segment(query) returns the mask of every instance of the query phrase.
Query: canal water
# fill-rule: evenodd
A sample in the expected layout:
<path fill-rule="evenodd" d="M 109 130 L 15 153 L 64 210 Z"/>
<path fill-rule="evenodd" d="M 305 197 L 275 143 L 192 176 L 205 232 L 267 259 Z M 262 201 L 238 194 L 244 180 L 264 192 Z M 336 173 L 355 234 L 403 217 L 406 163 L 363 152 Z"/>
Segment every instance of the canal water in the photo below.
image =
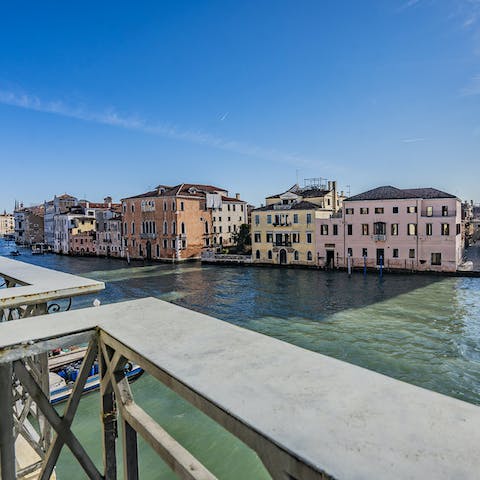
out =
<path fill-rule="evenodd" d="M 106 290 L 95 296 L 103 303 L 153 296 L 282 340 L 321 353 L 469 402 L 480 405 L 480 278 L 457 278 L 387 274 L 381 279 L 371 273 L 365 279 L 360 272 L 349 278 L 345 272 L 323 272 L 311 270 L 241 267 L 202 266 L 196 263 L 179 265 L 131 263 L 110 259 L 64 257 L 55 255 L 33 256 L 26 250 L 21 249 L 19 260 L 107 282 Z M 269 478 L 256 456 L 239 441 L 149 376 L 145 375 L 132 385 L 138 403 L 221 479 L 241 480 Z M 83 397 L 73 428 L 94 459 L 101 465 L 101 450 L 98 393 Z M 175 478 L 148 447 L 140 442 L 141 479 Z M 58 479 L 84 478 L 69 451 L 64 449 L 57 470 Z M 74 309 L 90 305 L 95 297 L 73 299 Z M 0 254 L 8 254 L 9 246 L 0 244 Z"/>

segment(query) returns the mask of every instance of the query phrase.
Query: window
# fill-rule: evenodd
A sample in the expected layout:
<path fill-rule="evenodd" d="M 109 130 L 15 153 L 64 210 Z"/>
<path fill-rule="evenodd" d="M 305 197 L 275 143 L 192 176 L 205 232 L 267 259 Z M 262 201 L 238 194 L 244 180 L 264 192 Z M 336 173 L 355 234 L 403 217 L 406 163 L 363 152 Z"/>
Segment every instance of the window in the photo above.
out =
<path fill-rule="evenodd" d="M 127 235 L 128 234 L 127 227 L 127 222 L 125 222 L 124 225 L 124 235 Z"/>
<path fill-rule="evenodd" d="M 167 209 L 167 204 L 165 201 L 163 205 L 163 210 L 166 211 Z"/>
<path fill-rule="evenodd" d="M 158 244 L 156 246 L 156 256 L 159 257 L 160 257 L 160 248 Z"/>
<path fill-rule="evenodd" d="M 267 232 L 266 237 L 266 242 L 268 243 L 272 243 L 273 241 L 273 233 L 269 232 Z"/>
<path fill-rule="evenodd" d="M 135 210 L 135 206 L 132 202 L 131 209 L 132 214 Z"/>
<path fill-rule="evenodd" d="M 448 206 L 442 206 L 442 216 L 448 216 Z"/>
<path fill-rule="evenodd" d="M 392 209 L 392 213 L 394 214 L 398 214 L 399 212 L 399 208 L 398 206 L 394 206 Z"/>
<path fill-rule="evenodd" d="M 183 221 L 181 224 L 181 234 L 184 235 L 186 234 L 186 229 L 185 224 Z"/>
<path fill-rule="evenodd" d="M 258 250 L 256 250 L 255 255 L 256 259 L 260 259 L 260 251 Z"/>
<path fill-rule="evenodd" d="M 261 234 L 260 232 L 256 232 L 254 235 L 254 240 L 256 243 L 260 243 L 261 241 Z"/>
<path fill-rule="evenodd" d="M 393 251 L 393 258 L 398 258 L 399 256 L 399 250 L 398 248 L 394 248 Z"/>
<path fill-rule="evenodd" d="M 433 215 L 433 206 L 427 206 L 426 209 L 426 216 L 428 217 L 432 217 Z"/>
<path fill-rule="evenodd" d="M 431 223 L 427 223 L 426 226 L 426 235 L 428 236 L 432 236 L 433 232 L 433 225 Z"/>
<path fill-rule="evenodd" d="M 360 208 L 360 214 L 368 214 L 369 212 L 369 208 L 367 207 L 362 207 L 364 208 Z"/>
<path fill-rule="evenodd" d="M 166 235 L 168 234 L 168 225 L 166 221 L 164 221 L 163 228 L 163 234 Z"/>
<path fill-rule="evenodd" d="M 417 211 L 417 207 L 415 206 L 408 206 L 407 209 L 407 213 L 416 213 Z"/>
<path fill-rule="evenodd" d="M 351 257 L 353 256 L 353 252 L 352 248 L 348 248 L 347 251 L 347 256 Z"/>
<path fill-rule="evenodd" d="M 369 235 L 369 225 L 367 224 L 362 224 L 362 235 Z"/>
<path fill-rule="evenodd" d="M 346 212 L 347 215 L 353 215 L 354 213 L 354 209 L 352 208 L 346 208 L 345 212 Z"/>
<path fill-rule="evenodd" d="M 338 226 L 339 225 L 335 224 L 333 226 L 333 235 L 338 235 Z"/>
<path fill-rule="evenodd" d="M 391 224 L 391 235 L 394 236 L 398 236 L 399 225 L 396 222 L 395 224 Z"/>
<path fill-rule="evenodd" d="M 184 211 L 184 203 L 182 200 L 180 203 L 180 210 L 183 211 Z"/>
<path fill-rule="evenodd" d="M 441 226 L 441 235 L 444 236 L 448 236 L 449 234 L 449 224 L 447 223 L 442 223 Z"/>
<path fill-rule="evenodd" d="M 267 215 L 267 224 L 271 224 L 272 222 L 272 215 Z"/>
<path fill-rule="evenodd" d="M 456 233 L 457 235 L 461 234 L 461 224 L 456 224 Z"/>
<path fill-rule="evenodd" d="M 168 247 L 167 239 L 164 239 L 163 242 L 163 248 L 165 249 L 169 248 Z"/>
<path fill-rule="evenodd" d="M 308 231 L 306 235 L 307 241 L 307 243 L 312 243 L 312 234 L 309 232 Z"/>
<path fill-rule="evenodd" d="M 298 251 L 294 251 L 294 260 L 298 261 L 299 259 L 299 253 Z"/>
<path fill-rule="evenodd" d="M 328 235 L 328 225 L 324 224 L 322 225 L 321 226 L 321 235 Z"/>
<path fill-rule="evenodd" d="M 362 251 L 362 255 L 363 257 L 367 257 L 368 256 L 368 252 L 367 248 L 363 248 Z"/>
<path fill-rule="evenodd" d="M 175 211 L 176 210 L 176 206 L 175 201 L 172 201 L 172 211 Z"/>
<path fill-rule="evenodd" d="M 293 223 L 297 224 L 298 222 L 298 214 L 294 214 L 293 217 Z"/>
<path fill-rule="evenodd" d="M 300 241 L 300 234 L 298 233 L 292 233 L 292 242 L 295 243 L 299 243 Z"/>
<path fill-rule="evenodd" d="M 312 253 L 313 252 L 309 251 L 307 253 L 307 261 L 312 261 Z"/>
<path fill-rule="evenodd" d="M 268 250 L 268 254 L 266 255 L 268 255 L 268 259 L 271 260 L 272 258 L 272 251 L 270 250 Z"/>
<path fill-rule="evenodd" d="M 409 258 L 411 259 L 415 258 L 415 249 L 409 249 Z"/>
<path fill-rule="evenodd" d="M 353 228 L 352 224 L 348 224 L 347 227 L 347 235 L 352 235 L 353 233 Z"/>
<path fill-rule="evenodd" d="M 383 214 L 384 212 L 384 208 L 382 207 L 375 207 L 375 214 Z"/>
<path fill-rule="evenodd" d="M 175 249 L 176 247 L 176 239 L 172 239 L 171 243 L 172 245 L 172 249 Z M 207 241 L 207 246 L 208 244 L 208 240 L 210 239 L 206 239 Z"/>
<path fill-rule="evenodd" d="M 310 224 L 312 219 L 312 217 L 311 213 L 307 213 L 306 218 L 307 224 Z"/>
<path fill-rule="evenodd" d="M 133 236 L 135 233 L 135 226 L 134 222 L 132 222 L 131 227 L 131 232 Z"/>
<path fill-rule="evenodd" d="M 409 223 L 407 229 L 407 233 L 410 237 L 411 236 L 417 235 L 417 224 L 413 223 Z"/>
<path fill-rule="evenodd" d="M 374 225 L 374 235 L 386 235 L 386 223 L 384 222 L 375 222 Z"/>
<path fill-rule="evenodd" d="M 260 217 L 259 215 L 255 215 L 255 223 L 257 226 L 260 222 Z"/>
<path fill-rule="evenodd" d="M 441 253 L 431 253 L 431 265 L 441 265 Z"/>
<path fill-rule="evenodd" d="M 175 235 L 176 235 L 176 221 L 173 221 L 172 224 L 172 234 Z"/>

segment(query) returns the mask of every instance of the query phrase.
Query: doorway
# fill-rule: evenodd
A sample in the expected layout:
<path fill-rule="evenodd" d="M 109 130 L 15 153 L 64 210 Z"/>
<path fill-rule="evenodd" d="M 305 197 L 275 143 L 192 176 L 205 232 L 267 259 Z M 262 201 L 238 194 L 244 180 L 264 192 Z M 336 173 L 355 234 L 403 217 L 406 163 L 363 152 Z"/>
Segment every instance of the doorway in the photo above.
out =
<path fill-rule="evenodd" d="M 328 268 L 334 268 L 334 250 L 326 250 L 326 260 L 325 267 Z"/>
<path fill-rule="evenodd" d="M 384 250 L 383 248 L 381 249 L 376 249 L 376 264 L 379 265 L 384 265 L 385 261 Z"/>
<path fill-rule="evenodd" d="M 285 249 L 281 249 L 279 253 L 279 262 L 282 266 L 283 265 L 287 263 L 287 253 Z"/>
<path fill-rule="evenodd" d="M 151 242 L 149 241 L 147 241 L 146 246 L 146 258 L 149 262 L 152 258 L 152 249 Z"/>

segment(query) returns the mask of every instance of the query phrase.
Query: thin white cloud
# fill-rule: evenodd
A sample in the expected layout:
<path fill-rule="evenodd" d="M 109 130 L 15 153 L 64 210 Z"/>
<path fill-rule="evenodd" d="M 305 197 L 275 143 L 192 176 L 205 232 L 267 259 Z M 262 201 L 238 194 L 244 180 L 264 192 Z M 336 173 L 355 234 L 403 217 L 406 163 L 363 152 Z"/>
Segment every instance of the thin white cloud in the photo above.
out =
<path fill-rule="evenodd" d="M 480 95 L 480 74 L 475 74 L 472 78 L 467 86 L 462 89 L 461 88 L 460 94 L 463 96 L 471 96 Z"/>
<path fill-rule="evenodd" d="M 119 114 L 113 109 L 100 112 L 81 107 L 74 107 L 59 101 L 45 101 L 33 95 L 3 90 L 0 90 L 0 104 L 77 119 L 83 121 L 90 122 L 137 131 L 166 138 L 200 145 L 269 161 L 297 166 L 301 165 L 315 167 L 332 168 L 322 162 L 309 159 L 295 153 L 288 153 L 273 149 L 238 141 L 221 138 L 202 131 L 182 130 L 167 124 L 154 124 L 134 116 L 124 116 Z"/>
<path fill-rule="evenodd" d="M 425 141 L 425 138 L 421 137 L 415 137 L 411 138 L 405 138 L 401 140 L 403 143 L 407 143 L 407 144 L 420 142 Z"/>

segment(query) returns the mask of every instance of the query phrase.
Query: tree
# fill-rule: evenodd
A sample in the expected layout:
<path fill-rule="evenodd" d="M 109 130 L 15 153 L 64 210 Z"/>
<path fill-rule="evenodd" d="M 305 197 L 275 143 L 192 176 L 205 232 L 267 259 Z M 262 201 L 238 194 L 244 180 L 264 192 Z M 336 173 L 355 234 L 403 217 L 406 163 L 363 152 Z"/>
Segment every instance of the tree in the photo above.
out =
<path fill-rule="evenodd" d="M 235 248 L 238 254 L 247 253 L 252 249 L 248 248 L 251 244 L 250 225 L 246 224 L 242 224 L 237 231 L 233 235 L 233 241 L 235 245 Z"/>

